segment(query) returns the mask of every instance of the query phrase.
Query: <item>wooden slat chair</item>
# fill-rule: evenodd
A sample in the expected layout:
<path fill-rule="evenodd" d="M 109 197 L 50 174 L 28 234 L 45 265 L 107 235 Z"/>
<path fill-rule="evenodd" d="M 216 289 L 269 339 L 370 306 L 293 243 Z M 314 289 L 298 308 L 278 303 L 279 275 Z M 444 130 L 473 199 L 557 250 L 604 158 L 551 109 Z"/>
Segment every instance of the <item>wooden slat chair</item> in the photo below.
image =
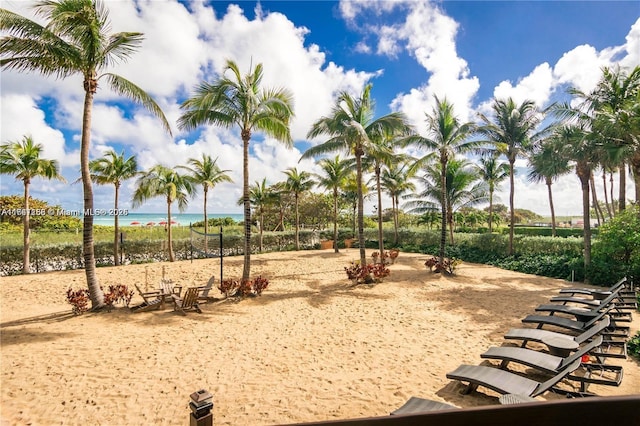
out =
<path fill-rule="evenodd" d="M 137 284 L 133 284 L 144 301 L 142 304 L 139 304 L 130 308 L 132 312 L 141 312 L 159 309 L 163 306 L 164 303 L 159 291 L 144 292 L 139 288 Z"/>
<path fill-rule="evenodd" d="M 198 301 L 198 295 L 199 291 L 198 287 L 189 287 L 185 292 L 183 296 L 181 297 L 174 294 L 173 297 L 174 307 L 174 311 L 177 311 L 183 315 L 186 315 L 186 310 L 195 309 L 197 313 L 202 313 L 197 301 Z"/>
<path fill-rule="evenodd" d="M 215 282 L 215 276 L 211 276 L 206 285 L 197 287 L 199 290 L 198 300 L 201 301 L 211 301 L 216 300 L 216 298 L 211 296 L 209 296 L 209 294 Z"/>
<path fill-rule="evenodd" d="M 159 284 L 159 293 L 163 296 L 164 301 L 168 301 L 172 300 L 174 295 L 180 297 L 182 288 L 182 286 L 178 286 L 174 284 L 172 280 L 162 278 Z"/>

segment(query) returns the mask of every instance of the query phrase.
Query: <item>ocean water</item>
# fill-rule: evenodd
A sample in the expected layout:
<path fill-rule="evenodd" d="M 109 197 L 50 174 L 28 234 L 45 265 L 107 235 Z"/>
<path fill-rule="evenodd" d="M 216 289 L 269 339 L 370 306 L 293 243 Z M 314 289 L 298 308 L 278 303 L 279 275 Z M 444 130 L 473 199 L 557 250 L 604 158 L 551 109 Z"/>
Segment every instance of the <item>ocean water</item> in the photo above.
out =
<path fill-rule="evenodd" d="M 129 213 L 128 215 L 119 215 L 119 226 L 163 226 L 159 223 L 167 220 L 166 214 L 158 213 Z M 171 220 L 177 224 L 183 226 L 188 226 L 192 223 L 203 221 L 203 214 L 181 213 L 172 213 Z M 94 225 L 109 226 L 114 226 L 114 217 L 107 215 L 96 215 L 94 218 Z M 244 217 L 243 214 L 231 214 L 225 213 L 221 214 L 215 213 L 207 213 L 208 219 L 215 218 L 221 218 L 230 217 L 235 221 L 242 221 Z"/>

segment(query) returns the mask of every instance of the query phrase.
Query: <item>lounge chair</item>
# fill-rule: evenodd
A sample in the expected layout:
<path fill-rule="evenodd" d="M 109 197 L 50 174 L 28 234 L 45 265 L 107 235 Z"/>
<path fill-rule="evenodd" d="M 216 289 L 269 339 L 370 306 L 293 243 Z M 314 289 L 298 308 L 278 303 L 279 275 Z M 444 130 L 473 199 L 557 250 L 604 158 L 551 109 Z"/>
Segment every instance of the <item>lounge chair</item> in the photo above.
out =
<path fill-rule="evenodd" d="M 458 409 L 458 407 L 448 404 L 432 400 L 425 399 L 412 396 L 404 405 L 390 413 L 390 415 L 401 415 L 422 413 L 431 411 L 455 409 Z"/>
<path fill-rule="evenodd" d="M 580 294 L 592 296 L 596 296 L 601 294 L 605 294 L 609 292 L 613 292 L 617 290 L 621 290 L 625 288 L 627 284 L 627 278 L 625 277 L 610 287 L 601 289 L 583 288 L 574 288 L 562 289 L 558 292 L 565 295 L 573 295 Z"/>
<path fill-rule="evenodd" d="M 596 303 L 589 308 L 579 307 L 563 304 L 553 303 L 540 305 L 535 310 L 539 312 L 551 312 L 551 316 L 555 313 L 563 313 L 573 315 L 579 320 L 587 320 L 592 317 L 597 316 L 599 312 L 606 310 L 608 315 L 619 321 L 632 322 L 632 316 L 631 312 L 624 312 L 614 301 L 617 297 L 617 293 L 613 293 L 605 299 Z"/>
<path fill-rule="evenodd" d="M 598 358 L 599 353 L 593 351 L 602 344 L 603 340 L 602 335 L 598 337 L 572 354 L 566 357 L 557 356 L 524 348 L 516 347 L 492 347 L 486 352 L 481 354 L 481 358 L 488 359 L 501 360 L 500 369 L 506 369 L 510 362 L 515 362 L 549 374 L 556 374 L 569 366 L 576 361 L 581 361 L 582 356 L 590 353 Z M 581 382 L 581 391 L 586 392 L 587 388 L 590 383 L 595 383 L 613 386 L 619 386 L 622 380 L 623 374 L 623 370 L 621 366 L 601 364 L 600 362 L 596 364 L 585 364 L 585 374 L 580 376 L 574 375 L 568 375 L 569 379 Z M 596 365 L 601 376 L 596 379 L 591 378 L 591 373 Z M 612 378 L 604 378 L 605 372 L 614 374 Z"/>
<path fill-rule="evenodd" d="M 132 312 L 141 312 L 159 309 L 164 303 L 159 291 L 144 292 L 139 288 L 137 284 L 134 285 L 136 289 L 143 299 L 144 301 L 143 303 L 130 307 Z"/>
<path fill-rule="evenodd" d="M 209 291 L 210 292 L 215 282 L 215 276 L 211 276 L 206 285 L 204 286 L 197 287 L 199 290 L 198 298 L 196 298 L 200 301 L 211 301 L 217 299 L 209 295 Z"/>
<path fill-rule="evenodd" d="M 506 369 L 511 361 L 551 374 L 555 374 L 562 370 L 572 363 L 576 360 L 580 360 L 582 356 L 588 354 L 601 345 L 603 340 L 602 336 L 598 336 L 597 338 L 579 348 L 572 354 L 566 357 L 562 357 L 525 348 L 509 346 L 491 347 L 479 356 L 484 359 L 502 360 L 500 367 L 502 369 Z"/>
<path fill-rule="evenodd" d="M 526 347 L 528 341 L 541 342 L 555 338 L 567 338 L 572 340 L 579 345 L 597 335 L 601 334 L 608 337 L 607 330 L 611 321 L 609 317 L 605 317 L 578 335 L 574 336 L 548 330 L 528 328 L 516 328 L 510 329 L 504 337 L 510 340 L 523 340 L 521 347 Z M 615 340 L 605 337 L 600 347 L 601 351 L 600 356 L 604 357 L 623 358 L 627 358 L 626 341 L 622 340 Z M 612 347 L 619 348 L 615 351 L 611 351 Z"/>
<path fill-rule="evenodd" d="M 183 315 L 186 315 L 186 310 L 194 309 L 197 313 L 202 313 L 202 312 L 197 302 L 199 289 L 196 287 L 191 287 L 187 289 L 182 297 L 177 296 L 173 294 L 174 307 L 174 311 L 177 311 Z"/>
<path fill-rule="evenodd" d="M 536 328 L 540 329 L 545 325 L 550 325 L 571 330 L 577 332 L 581 332 L 589 328 L 607 315 L 606 311 L 598 312 L 597 315 L 586 321 L 574 320 L 567 318 L 554 315 L 529 315 L 522 320 L 523 323 L 533 323 L 538 324 Z M 609 334 L 614 337 L 629 337 L 630 327 L 618 325 L 612 318 L 610 326 L 614 330 Z"/>
<path fill-rule="evenodd" d="M 475 390 L 478 386 L 482 386 L 502 394 L 513 394 L 522 395 L 528 397 L 535 397 L 544 393 L 552 389 L 558 383 L 580 367 L 581 361 L 578 359 L 551 378 L 544 382 L 539 382 L 529 378 L 508 371 L 486 366 L 474 365 L 461 365 L 455 370 L 445 375 L 450 379 L 469 383 L 464 393 L 469 393 Z"/>

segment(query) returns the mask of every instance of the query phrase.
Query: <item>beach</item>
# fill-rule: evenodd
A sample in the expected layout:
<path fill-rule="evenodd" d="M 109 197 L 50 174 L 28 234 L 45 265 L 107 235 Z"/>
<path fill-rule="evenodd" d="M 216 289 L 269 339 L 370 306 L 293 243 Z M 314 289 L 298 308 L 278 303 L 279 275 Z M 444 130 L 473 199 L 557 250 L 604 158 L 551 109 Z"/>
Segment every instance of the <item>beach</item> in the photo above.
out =
<path fill-rule="evenodd" d="M 461 364 L 483 364 L 480 354 L 492 346 L 505 345 L 504 334 L 512 327 L 523 327 L 521 320 L 564 288 L 584 285 L 513 272 L 482 265 L 461 263 L 453 276 L 430 273 L 423 264 L 428 255 L 401 253 L 384 283 L 352 286 L 343 269 L 358 258 L 358 249 L 347 249 L 335 254 L 332 249 L 252 255 L 252 278 L 260 274 L 271 282 L 261 297 L 203 303 L 201 314 L 191 311 L 182 317 L 169 306 L 162 310 L 134 313 L 118 304 L 113 311 L 74 316 L 66 299 L 66 289 L 86 288 L 84 271 L 65 271 L 0 278 L 1 395 L 0 416 L 2 425 L 185 425 L 189 420 L 189 394 L 204 388 L 213 395 L 214 425 L 266 425 L 387 415 L 413 395 L 463 407 L 497 404 L 497 394 L 483 387 L 469 395 L 460 394 L 464 386 L 444 376 Z M 164 267 L 166 277 L 185 287 L 204 285 L 211 275 L 219 276 L 219 259 L 97 268 L 100 285 L 121 284 L 157 288 Z M 600 396 L 640 394 L 640 363 L 630 358 L 607 361 L 624 367 L 624 379 L 619 387 L 591 385 L 588 390 Z M 240 278 L 243 258 L 239 256 L 224 258 L 224 278 Z M 633 335 L 640 329 L 640 313 L 636 312 L 630 326 Z M 539 400 L 559 399 L 563 396 L 547 392 Z M 513 371 L 531 371 L 513 364 Z M 143 301 L 136 293 L 132 305 Z M 530 375 L 543 382 L 545 375 Z M 564 388 L 577 384 L 565 381 Z M 211 294 L 222 297 L 216 288 Z"/>

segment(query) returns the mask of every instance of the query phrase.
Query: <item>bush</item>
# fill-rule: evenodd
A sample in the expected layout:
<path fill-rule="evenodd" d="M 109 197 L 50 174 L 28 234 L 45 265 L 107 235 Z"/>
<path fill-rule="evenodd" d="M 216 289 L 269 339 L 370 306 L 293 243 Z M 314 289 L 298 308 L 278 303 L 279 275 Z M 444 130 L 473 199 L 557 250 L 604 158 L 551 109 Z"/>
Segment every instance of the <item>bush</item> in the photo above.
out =
<path fill-rule="evenodd" d="M 87 289 L 82 289 L 74 291 L 72 288 L 68 288 L 66 297 L 68 303 L 72 305 L 72 310 L 75 315 L 80 315 L 88 310 L 89 297 L 89 293 Z"/>
<path fill-rule="evenodd" d="M 640 359 L 640 332 L 639 332 L 627 342 L 627 350 L 629 354 L 639 359 Z"/>
<path fill-rule="evenodd" d="M 592 262 L 588 271 L 591 282 L 598 285 L 609 285 L 625 276 L 634 281 L 640 280 L 640 205 L 632 205 L 605 224 L 601 227 L 599 237 L 594 241 L 592 251 Z"/>
<path fill-rule="evenodd" d="M 268 279 L 259 276 L 252 280 L 243 280 L 243 281 L 228 279 L 223 281 L 218 285 L 218 289 L 227 297 L 235 297 L 260 296 L 264 290 L 268 287 L 269 283 Z"/>
<path fill-rule="evenodd" d="M 354 285 L 359 284 L 369 284 L 382 282 L 383 278 L 390 274 L 390 270 L 385 265 L 380 263 L 368 264 L 363 266 L 356 262 L 347 267 L 344 268 L 348 278 L 353 281 Z"/>

